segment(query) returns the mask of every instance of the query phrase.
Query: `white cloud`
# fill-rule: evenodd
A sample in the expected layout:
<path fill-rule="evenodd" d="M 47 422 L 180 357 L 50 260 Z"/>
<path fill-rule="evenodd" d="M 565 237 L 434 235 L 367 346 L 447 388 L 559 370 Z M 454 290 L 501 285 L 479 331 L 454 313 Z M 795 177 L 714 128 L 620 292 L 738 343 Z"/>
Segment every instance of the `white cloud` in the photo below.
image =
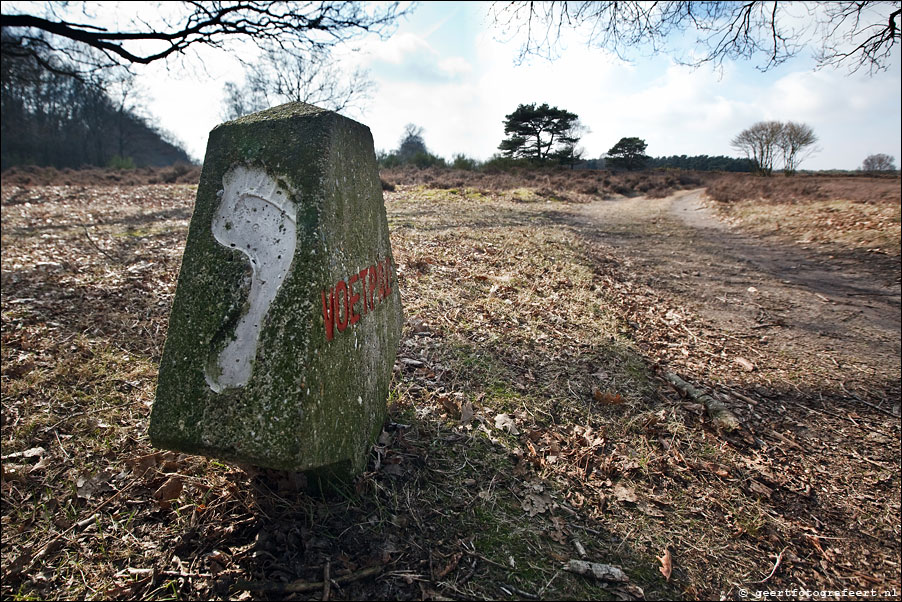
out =
<path fill-rule="evenodd" d="M 382 61 L 393 64 L 399 65 L 412 58 L 418 57 L 424 53 L 433 59 L 439 54 L 422 38 L 412 33 L 399 33 L 384 41 L 372 38 L 365 48 L 364 53 L 369 54 L 371 61 Z"/>
<path fill-rule="evenodd" d="M 544 102 L 575 112 L 589 129 L 581 143 L 589 157 L 598 157 L 625 135 L 646 139 L 650 155 L 690 154 L 737 155 L 728 143 L 739 131 L 764 118 L 808 122 L 820 138 L 821 153 L 805 162 L 808 168 L 855 168 L 868 153 L 885 152 L 900 158 L 900 79 L 898 67 L 871 77 L 829 70 L 809 71 L 807 63 L 783 66 L 773 72 L 761 74 L 746 63 L 726 63 L 722 72 L 703 67 L 695 70 L 675 64 L 660 56 L 632 64 L 570 40 L 565 53 L 554 62 L 536 59 L 515 67 L 516 42 L 498 43 L 489 29 L 454 30 L 450 17 L 403 29 L 387 40 L 365 39 L 356 53 L 342 46 L 338 49 L 349 71 L 357 67 L 369 68 L 379 87 L 370 103 L 349 115 L 372 128 L 377 149 L 395 149 L 405 124 L 414 123 L 425 128 L 425 141 L 431 150 L 449 159 L 456 152 L 483 159 L 492 155 L 503 138 L 503 119 L 521 103 Z M 170 114 L 162 124 L 192 144 L 193 152 L 202 153 L 207 131 L 218 122 L 221 101 L 217 98 L 226 69 L 217 69 L 218 82 L 205 84 L 206 92 L 175 81 L 157 89 L 154 112 Z M 190 134 L 191 128 L 204 130 L 199 136 Z"/>
<path fill-rule="evenodd" d="M 601 52 L 574 46 L 554 62 L 538 61 L 513 67 L 515 46 L 501 44 L 484 35 L 477 38 L 477 59 L 472 72 L 462 73 L 457 83 L 438 85 L 414 79 L 388 86 L 385 91 L 392 109 L 373 113 L 389 115 L 391 136 L 383 137 L 382 147 L 391 148 L 396 142 L 404 123 L 412 121 L 426 128 L 426 144 L 446 158 L 459 151 L 484 159 L 494 153 L 503 137 L 503 118 L 521 103 L 546 102 L 577 113 L 590 130 L 581 141 L 588 157 L 600 156 L 623 136 L 637 136 L 648 141 L 650 155 L 690 154 L 737 155 L 729 140 L 752 123 L 765 119 L 792 120 L 810 124 L 821 139 L 822 151 L 806 162 L 807 168 L 854 168 L 868 152 L 899 153 L 899 77 L 895 74 L 849 77 L 840 72 L 801 70 L 780 75 L 759 73 L 747 65 L 725 65 L 723 70 L 693 69 L 671 63 L 662 58 L 634 67 Z"/>
<path fill-rule="evenodd" d="M 438 68 L 443 72 L 453 78 L 465 75 L 473 71 L 472 65 L 466 60 L 461 57 L 449 57 L 438 62 Z"/>
<path fill-rule="evenodd" d="M 848 75 L 840 70 L 795 71 L 782 77 L 770 88 L 762 90 L 755 103 L 766 112 L 768 118 L 806 122 L 811 126 L 820 139 L 820 152 L 806 163 L 806 167 L 819 168 L 843 167 L 854 169 L 867 154 L 874 152 L 884 152 L 898 157 L 900 152 L 900 79 L 898 73 L 886 72 L 871 77 L 865 74 Z"/>

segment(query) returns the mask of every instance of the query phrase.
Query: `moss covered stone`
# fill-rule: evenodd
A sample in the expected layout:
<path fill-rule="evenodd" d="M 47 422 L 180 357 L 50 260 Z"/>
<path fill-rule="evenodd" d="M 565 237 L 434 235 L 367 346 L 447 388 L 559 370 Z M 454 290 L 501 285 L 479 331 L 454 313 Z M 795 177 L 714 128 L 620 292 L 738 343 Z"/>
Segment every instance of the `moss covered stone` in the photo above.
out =
<path fill-rule="evenodd" d="M 312 105 L 292 103 L 220 125 L 211 132 L 175 296 L 150 424 L 150 437 L 154 446 L 228 459 L 271 468 L 327 474 L 351 474 L 364 468 L 368 450 L 383 424 L 388 387 L 400 335 L 401 307 L 371 133 L 366 126 Z"/>

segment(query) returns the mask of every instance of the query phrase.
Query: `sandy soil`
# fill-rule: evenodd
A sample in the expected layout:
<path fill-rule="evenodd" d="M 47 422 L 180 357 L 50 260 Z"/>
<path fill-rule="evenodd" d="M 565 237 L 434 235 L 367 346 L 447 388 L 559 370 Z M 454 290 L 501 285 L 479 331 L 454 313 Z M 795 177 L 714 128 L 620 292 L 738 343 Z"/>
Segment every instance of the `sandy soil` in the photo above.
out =
<path fill-rule="evenodd" d="M 892 475 L 899 465 L 900 393 L 900 278 L 897 257 L 823 251 L 774 236 L 759 237 L 720 222 L 706 206 L 704 190 L 684 191 L 662 199 L 631 198 L 590 203 L 557 218 L 572 225 L 579 234 L 619 258 L 622 277 L 634 281 L 634 337 L 652 361 L 710 390 L 729 391 L 725 399 L 747 429 L 754 444 L 737 446 L 743 455 L 779 468 L 769 477 L 780 492 L 765 490 L 769 514 L 783 524 L 792 542 L 777 558 L 775 566 L 787 561 L 812 567 L 821 582 L 893 585 L 898 593 L 898 487 Z M 663 312 L 653 304 L 677 309 L 674 329 L 686 344 L 685 357 L 668 351 L 654 328 L 642 327 L 642 316 Z M 730 356 L 739 348 L 747 372 L 729 372 Z M 793 486 L 778 481 L 799 477 L 806 483 Z"/>
<path fill-rule="evenodd" d="M 794 359 L 802 367 L 814 359 L 835 358 L 840 371 L 851 363 L 888 383 L 900 377 L 900 275 L 886 259 L 875 257 L 866 262 L 857 257 L 838 258 L 790 243 L 780 244 L 735 230 L 717 219 L 704 203 L 703 190 L 683 191 L 663 199 L 637 198 L 598 202 L 585 206 L 578 216 L 582 232 L 614 247 L 651 287 L 665 291 L 681 306 L 689 307 L 718 328 L 750 335 L 767 344 L 779 361 Z M 898 414 L 898 388 L 886 391 Z"/>
<path fill-rule="evenodd" d="M 805 588 L 822 591 L 879 590 L 900 592 L 900 297 L 898 256 L 805 246 L 769 233 L 756 236 L 719 222 L 698 190 L 659 199 L 600 200 L 602 193 L 550 196 L 538 192 L 444 189 L 402 184 L 385 196 L 408 319 L 393 387 L 392 418 L 351 495 L 328 499 L 301 494 L 296 475 L 272 474 L 150 448 L 146 424 L 195 190 L 189 186 L 9 186 L 3 182 L 2 594 L 4 598 L 243 599 L 284 599 L 638 599 L 642 593 L 614 583 L 597 583 L 561 569 L 575 555 L 621 567 L 649 599 L 754 599 L 755 591 Z M 668 386 L 666 375 L 675 373 L 729 408 L 743 424 L 739 434 L 720 430 L 701 405 Z M 286 581 L 314 587 L 306 593 L 281 590 Z"/>

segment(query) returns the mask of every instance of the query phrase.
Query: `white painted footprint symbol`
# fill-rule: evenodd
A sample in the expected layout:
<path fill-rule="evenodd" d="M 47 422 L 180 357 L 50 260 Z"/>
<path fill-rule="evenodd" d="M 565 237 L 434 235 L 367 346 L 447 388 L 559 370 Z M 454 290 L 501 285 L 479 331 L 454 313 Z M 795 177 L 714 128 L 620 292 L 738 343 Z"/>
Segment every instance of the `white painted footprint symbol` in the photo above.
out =
<path fill-rule="evenodd" d="M 289 270 L 296 246 L 296 209 L 290 193 L 261 169 L 240 165 L 232 168 L 224 175 L 222 199 L 212 221 L 212 232 L 216 240 L 223 246 L 239 250 L 248 257 L 252 270 L 252 275 L 247 312 L 240 318 L 228 343 L 215 358 L 211 357 L 206 366 L 205 379 L 212 390 L 218 393 L 227 388 L 245 386 L 249 381 L 264 318 Z"/>

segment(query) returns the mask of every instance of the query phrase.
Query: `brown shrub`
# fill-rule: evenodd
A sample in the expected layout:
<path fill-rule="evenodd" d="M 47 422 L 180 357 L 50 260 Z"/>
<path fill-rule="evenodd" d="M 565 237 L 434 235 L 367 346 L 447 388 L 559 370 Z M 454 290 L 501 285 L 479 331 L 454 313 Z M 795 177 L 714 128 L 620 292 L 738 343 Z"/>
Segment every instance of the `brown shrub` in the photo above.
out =
<path fill-rule="evenodd" d="M 632 196 L 643 194 L 652 197 L 664 197 L 679 189 L 702 186 L 707 177 L 695 173 L 667 171 L 625 172 L 611 172 L 594 170 L 575 170 L 559 167 L 530 169 L 518 168 L 506 171 L 464 171 L 451 168 L 432 167 L 421 169 L 411 165 L 381 170 L 382 179 L 398 185 L 420 185 L 432 188 L 471 188 L 480 190 L 501 192 L 525 188 L 532 189 L 537 195 L 575 202 L 583 202 L 615 195 Z"/>
<path fill-rule="evenodd" d="M 722 174 L 708 184 L 707 190 L 709 197 L 717 201 L 727 203 L 751 200 L 774 203 L 790 204 L 831 199 L 839 199 L 865 203 L 898 202 L 900 194 L 899 176 L 881 177 L 870 177 L 862 175 L 850 175 L 800 174 L 790 177 L 779 175 L 767 178 L 749 174 Z"/>
<path fill-rule="evenodd" d="M 167 167 L 147 167 L 124 170 L 105 168 L 89 167 L 78 169 L 67 168 L 60 170 L 52 167 L 20 166 L 9 168 L 2 173 L 3 183 L 17 185 L 83 185 L 87 186 L 102 184 L 133 186 L 160 183 L 173 183 L 196 184 L 200 176 L 200 167 L 183 163 Z"/>

